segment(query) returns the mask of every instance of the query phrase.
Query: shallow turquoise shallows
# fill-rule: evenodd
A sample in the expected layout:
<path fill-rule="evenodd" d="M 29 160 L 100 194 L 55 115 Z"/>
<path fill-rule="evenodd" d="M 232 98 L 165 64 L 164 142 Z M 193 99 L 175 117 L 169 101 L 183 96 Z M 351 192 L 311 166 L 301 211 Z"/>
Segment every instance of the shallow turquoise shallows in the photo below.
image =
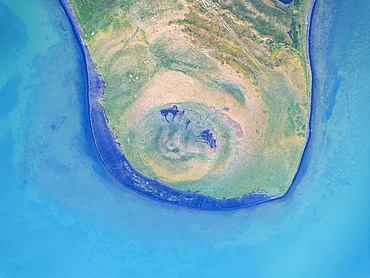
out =
<path fill-rule="evenodd" d="M 359 278 L 370 276 L 370 204 L 370 66 L 370 0 L 318 0 L 314 10 L 310 44 L 314 76 L 311 137 L 295 182 L 285 198 L 248 208 L 224 212 L 200 211 L 157 202 L 134 193 L 120 185 L 106 170 L 96 151 L 89 126 L 87 108 L 85 67 L 82 53 L 66 16 L 58 0 L 0 0 L 0 245 L 0 277 L 175 277 L 242 277 L 265 278 L 282 277 L 344 277 Z"/>

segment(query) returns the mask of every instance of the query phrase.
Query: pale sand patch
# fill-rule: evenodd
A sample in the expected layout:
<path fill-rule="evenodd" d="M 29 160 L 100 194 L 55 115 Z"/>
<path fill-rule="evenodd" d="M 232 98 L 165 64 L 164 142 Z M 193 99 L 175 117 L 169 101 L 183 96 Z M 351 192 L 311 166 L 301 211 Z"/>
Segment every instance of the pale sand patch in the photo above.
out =
<path fill-rule="evenodd" d="M 203 85 L 198 80 L 178 71 L 166 71 L 156 75 L 144 88 L 140 95 L 130 107 L 126 109 L 122 117 L 122 121 L 130 123 L 130 127 L 139 119 L 155 107 L 160 107 L 166 104 L 186 102 L 197 102 L 209 106 L 213 106 L 222 111 L 226 96 L 219 91 L 213 90 L 206 90 Z M 234 106 L 238 105 L 236 101 L 232 101 Z"/>
<path fill-rule="evenodd" d="M 109 57 L 125 47 L 129 46 L 135 39 L 139 35 L 140 31 L 141 30 L 129 30 L 133 32 L 128 33 L 128 32 L 124 35 L 120 37 L 113 41 L 111 41 L 105 45 L 106 50 L 105 53 L 106 59 L 109 59 Z M 128 31 L 127 29 L 124 31 Z"/>
<path fill-rule="evenodd" d="M 308 97 L 307 93 L 306 82 L 303 67 L 301 64 L 301 62 L 298 57 L 291 57 L 293 56 L 289 57 L 289 63 L 285 66 L 278 67 L 274 68 L 274 70 L 282 73 L 287 79 L 289 81 L 290 85 L 293 89 L 298 101 L 302 104 L 307 102 L 308 101 Z"/>
<path fill-rule="evenodd" d="M 94 61 L 100 61 L 104 63 L 113 55 L 118 51 L 134 43 L 138 43 L 140 40 L 138 37 L 142 29 L 145 33 L 149 43 L 153 42 L 157 37 L 166 33 L 167 34 L 184 38 L 187 38 L 187 35 L 181 31 L 184 27 L 176 24 L 168 25 L 169 22 L 184 19 L 185 15 L 188 11 L 188 3 L 184 0 L 180 0 L 184 8 L 181 10 L 172 10 L 162 11 L 156 16 L 154 16 L 150 21 L 136 20 L 135 18 L 131 18 L 132 28 L 115 30 L 111 25 L 106 32 L 98 31 L 97 30 L 93 40 L 88 43 L 89 49 L 92 50 L 92 56 L 95 57 Z M 138 34 L 127 44 L 128 41 L 137 29 L 139 28 Z"/>
<path fill-rule="evenodd" d="M 129 28 L 124 30 L 123 29 L 118 32 L 114 30 L 111 26 L 107 32 L 99 31 L 94 37 L 92 41 L 88 42 L 88 47 L 92 56 L 94 62 L 101 66 L 106 64 L 109 58 L 123 47 L 126 42 L 135 31 L 136 29 Z M 119 34 L 119 36 L 115 38 L 116 35 Z"/>
<path fill-rule="evenodd" d="M 174 24 L 170 24 L 172 25 L 156 26 L 150 26 L 146 28 L 145 29 L 147 39 L 150 44 L 154 42 L 158 37 L 167 36 L 185 39 L 185 40 L 189 40 L 189 36 L 185 33 L 181 31 L 186 27 L 180 25 Z"/>
<path fill-rule="evenodd" d="M 275 4 L 270 0 L 262 0 L 264 3 L 265 4 L 268 6 L 275 8 L 276 8 Z"/>
<path fill-rule="evenodd" d="M 205 176 L 211 169 L 214 162 L 213 160 L 207 160 L 202 163 L 197 163 L 196 167 L 194 167 L 187 172 L 183 173 L 176 174 L 167 170 L 163 167 L 159 166 L 152 160 L 142 155 L 142 160 L 156 175 L 158 177 L 167 182 L 172 182 L 193 181 L 198 180 Z"/>
<path fill-rule="evenodd" d="M 234 82 L 244 89 L 246 100 L 246 105 L 249 110 L 247 115 L 243 110 L 243 106 L 236 106 L 229 100 L 235 100 L 229 96 L 225 99 L 225 106 L 231 109 L 228 111 L 223 111 L 223 113 L 228 115 L 235 121 L 239 123 L 243 132 L 244 138 L 239 143 L 245 145 L 251 153 L 255 151 L 262 145 L 266 127 L 268 126 L 268 116 L 269 118 L 268 108 L 262 98 L 259 87 L 253 84 L 251 79 L 246 79 L 242 73 L 238 73 L 230 66 L 226 64 L 222 64 L 205 53 L 209 57 L 219 64 L 222 71 L 223 78 Z M 260 131 L 260 134 L 256 133 L 256 129 Z M 265 113 L 262 111 L 268 111 Z"/>
<path fill-rule="evenodd" d="M 183 9 L 179 10 L 174 8 L 169 5 L 166 6 L 166 1 L 159 1 L 156 6 L 152 8 L 152 11 L 158 13 L 151 17 L 143 17 L 145 18 L 140 17 L 140 7 L 133 6 L 128 14 L 128 18 L 130 19 L 132 26 L 141 27 L 139 28 L 144 29 L 147 27 L 152 25 L 156 25 L 160 28 L 162 25 L 166 25 L 170 21 L 175 21 L 179 19 L 184 19 L 185 15 L 189 10 L 188 5 L 185 0 L 179 1 L 183 4 Z"/>
<path fill-rule="evenodd" d="M 99 42 L 99 44 L 95 46 L 93 53 L 93 54 L 98 53 L 95 55 L 100 55 L 100 59 L 102 64 L 106 64 L 110 57 L 122 49 L 125 48 L 133 43 L 137 43 L 138 42 L 137 38 L 139 35 L 141 31 L 136 29 L 127 29 L 123 31 L 120 32 L 125 34 L 115 39 L 112 39 L 112 37 L 108 38 L 103 38 L 103 40 Z"/>

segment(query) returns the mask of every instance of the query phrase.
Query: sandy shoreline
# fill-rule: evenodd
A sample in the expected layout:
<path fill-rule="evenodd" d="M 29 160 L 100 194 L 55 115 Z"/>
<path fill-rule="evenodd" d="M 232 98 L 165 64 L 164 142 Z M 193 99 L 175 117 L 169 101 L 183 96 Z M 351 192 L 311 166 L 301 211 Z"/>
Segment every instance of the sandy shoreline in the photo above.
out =
<path fill-rule="evenodd" d="M 184 192 L 162 184 L 154 180 L 146 178 L 132 168 L 124 155 L 120 150 L 108 125 L 104 109 L 97 100 L 103 96 L 105 88 L 104 82 L 98 72 L 92 60 L 87 47 L 83 39 L 83 33 L 77 21 L 67 0 L 59 0 L 63 8 L 66 13 L 75 33 L 85 57 L 85 61 L 87 77 L 88 102 L 89 118 L 95 145 L 105 166 L 114 177 L 119 182 L 124 186 L 142 195 L 161 202 L 165 202 L 193 208 L 208 210 L 230 210 L 255 205 L 260 203 L 278 199 L 269 197 L 263 192 L 256 192 L 247 194 L 241 197 L 226 199 L 217 199 L 194 193 Z M 309 52 L 309 35 L 312 16 L 312 11 L 315 4 L 316 0 L 312 0 L 311 6 L 308 17 L 308 21 L 306 37 L 306 53 L 311 75 L 312 73 Z M 308 128 L 306 145 L 301 157 L 300 163 L 297 171 L 292 183 L 294 182 L 309 140 L 312 98 L 312 77 L 311 79 L 310 104 Z M 290 187 L 287 192 L 292 188 Z"/>
<path fill-rule="evenodd" d="M 307 18 L 306 39 L 306 57 L 309 68 L 311 78 L 310 91 L 309 102 L 310 100 L 309 109 L 309 116 L 307 126 L 306 143 L 296 172 L 291 185 L 288 189 L 286 193 L 282 196 L 279 198 L 282 198 L 288 194 L 291 190 L 292 189 L 292 185 L 296 179 L 299 171 L 301 167 L 302 159 L 305 153 L 310 139 L 311 129 L 312 106 L 313 100 L 312 90 L 313 82 L 312 68 L 311 64 L 310 53 L 310 42 L 309 44 L 311 28 L 312 20 L 312 13 L 315 6 L 317 0 L 312 0 L 310 9 Z"/>

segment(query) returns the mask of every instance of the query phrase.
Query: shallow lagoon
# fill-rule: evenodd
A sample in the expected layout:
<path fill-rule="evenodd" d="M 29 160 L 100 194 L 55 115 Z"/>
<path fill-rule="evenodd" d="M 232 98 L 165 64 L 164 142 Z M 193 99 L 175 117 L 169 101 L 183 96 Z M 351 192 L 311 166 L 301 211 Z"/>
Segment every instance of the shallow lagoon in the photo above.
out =
<path fill-rule="evenodd" d="M 366 277 L 370 274 L 369 227 L 370 116 L 369 59 L 368 15 L 370 10 L 368 1 L 328 1 L 318 0 L 314 12 L 311 47 L 311 55 L 314 73 L 312 133 L 301 167 L 294 184 L 285 198 L 249 208 L 227 212 L 199 211 L 156 202 L 127 190 L 114 180 L 103 166 L 95 149 L 88 123 L 86 101 L 86 81 L 82 55 L 67 19 L 57 1 L 36 0 L 32 1 L 12 0 L 0 0 L 0 29 L 2 34 L 0 66 L 0 178 L 0 276 L 7 277 L 267 277 Z"/>

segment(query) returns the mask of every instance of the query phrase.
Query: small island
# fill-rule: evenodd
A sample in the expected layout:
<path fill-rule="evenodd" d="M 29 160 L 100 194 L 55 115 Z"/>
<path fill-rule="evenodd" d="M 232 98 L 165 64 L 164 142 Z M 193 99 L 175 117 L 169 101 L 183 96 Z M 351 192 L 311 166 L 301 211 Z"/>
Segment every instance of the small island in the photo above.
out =
<path fill-rule="evenodd" d="M 209 210 L 225 210 L 249 206 L 284 196 L 291 185 L 299 166 L 309 135 L 311 80 L 307 41 L 312 3 L 308 0 L 281 1 L 275 0 L 102 0 L 60 0 L 74 28 L 85 56 L 89 87 L 89 108 L 92 132 L 101 158 L 114 177 L 125 186 L 155 200 Z"/>

